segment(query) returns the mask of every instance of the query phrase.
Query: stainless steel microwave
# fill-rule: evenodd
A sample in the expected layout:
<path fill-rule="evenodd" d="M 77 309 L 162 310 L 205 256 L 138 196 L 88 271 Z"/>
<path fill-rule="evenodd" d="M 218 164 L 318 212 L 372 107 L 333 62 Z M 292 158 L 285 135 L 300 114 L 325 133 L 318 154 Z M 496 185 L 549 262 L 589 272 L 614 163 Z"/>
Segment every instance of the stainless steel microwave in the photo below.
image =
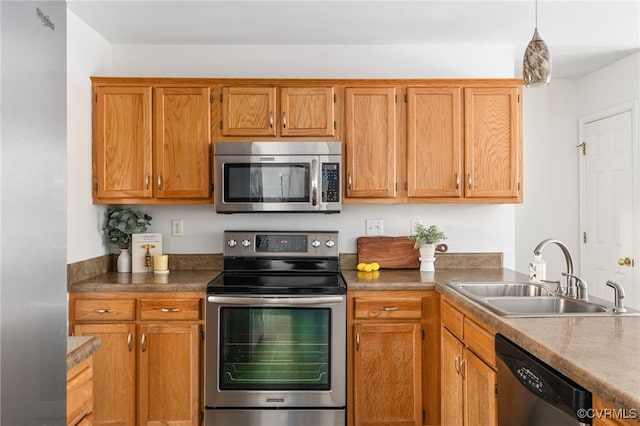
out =
<path fill-rule="evenodd" d="M 342 142 L 272 141 L 274 142 L 214 142 L 214 178 L 215 208 L 217 213 L 297 212 L 339 213 L 341 209 L 342 189 L 341 181 L 342 165 Z"/>

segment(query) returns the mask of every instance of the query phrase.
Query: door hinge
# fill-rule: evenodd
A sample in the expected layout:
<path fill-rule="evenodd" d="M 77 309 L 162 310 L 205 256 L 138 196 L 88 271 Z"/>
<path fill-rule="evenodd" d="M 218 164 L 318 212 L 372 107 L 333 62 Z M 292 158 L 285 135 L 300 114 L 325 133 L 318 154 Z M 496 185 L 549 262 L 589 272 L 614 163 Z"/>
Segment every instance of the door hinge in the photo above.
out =
<path fill-rule="evenodd" d="M 337 129 L 337 123 L 334 119 L 333 128 L 336 129 Z"/>
<path fill-rule="evenodd" d="M 497 396 L 498 396 L 498 386 L 496 383 L 494 386 L 494 395 Z"/>
<path fill-rule="evenodd" d="M 405 94 L 404 99 L 405 103 L 408 103 L 408 94 Z"/>
<path fill-rule="evenodd" d="M 582 149 L 582 154 L 585 155 L 586 155 L 586 142 L 582 142 L 581 144 L 577 145 L 577 147 Z"/>
<path fill-rule="evenodd" d="M 337 97 L 335 93 L 333 96 L 333 102 L 336 103 L 337 101 Z"/>
<path fill-rule="evenodd" d="M 583 243 L 586 244 L 587 242 L 587 233 L 585 232 L 583 232 Z"/>
<path fill-rule="evenodd" d="M 223 129 L 223 123 L 221 119 L 219 123 L 219 128 L 222 129 Z"/>

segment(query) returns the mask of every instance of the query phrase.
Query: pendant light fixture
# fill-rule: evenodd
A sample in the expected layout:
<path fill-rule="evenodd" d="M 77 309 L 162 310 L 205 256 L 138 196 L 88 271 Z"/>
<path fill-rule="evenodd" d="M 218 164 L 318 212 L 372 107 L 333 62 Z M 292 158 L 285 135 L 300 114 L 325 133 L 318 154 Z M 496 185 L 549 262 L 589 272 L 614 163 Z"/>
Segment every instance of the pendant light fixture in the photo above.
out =
<path fill-rule="evenodd" d="M 523 73 L 524 83 L 526 87 L 534 87 L 545 86 L 549 84 L 551 80 L 551 60 L 548 47 L 539 35 L 537 25 L 538 15 L 537 0 L 535 2 L 535 27 L 533 36 L 525 51 L 523 61 Z"/>

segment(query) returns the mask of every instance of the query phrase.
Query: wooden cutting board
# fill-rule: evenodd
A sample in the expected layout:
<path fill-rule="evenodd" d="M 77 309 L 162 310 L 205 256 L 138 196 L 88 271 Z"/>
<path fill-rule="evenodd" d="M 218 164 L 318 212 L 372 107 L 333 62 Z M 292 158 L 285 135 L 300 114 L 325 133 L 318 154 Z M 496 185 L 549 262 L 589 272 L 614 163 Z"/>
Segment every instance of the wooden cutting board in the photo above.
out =
<path fill-rule="evenodd" d="M 400 237 L 393 237 L 377 236 L 375 237 L 361 237 L 357 238 L 357 255 L 358 263 L 364 262 L 365 263 L 378 262 L 381 268 L 393 269 L 404 268 L 420 268 L 419 250 L 414 248 L 414 242 L 410 240 L 406 236 Z"/>

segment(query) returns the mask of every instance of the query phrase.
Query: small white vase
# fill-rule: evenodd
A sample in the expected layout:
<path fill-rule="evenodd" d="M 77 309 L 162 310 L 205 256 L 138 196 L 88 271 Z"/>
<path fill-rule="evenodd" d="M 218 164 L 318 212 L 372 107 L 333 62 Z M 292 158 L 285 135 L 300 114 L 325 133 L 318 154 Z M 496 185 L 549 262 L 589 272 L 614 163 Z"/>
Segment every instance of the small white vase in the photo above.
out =
<path fill-rule="evenodd" d="M 131 272 L 131 257 L 129 253 L 128 248 L 125 249 L 121 248 L 117 260 L 117 272 L 122 273 L 127 273 Z"/>
<path fill-rule="evenodd" d="M 420 267 L 420 271 L 430 272 L 435 270 L 434 264 L 435 260 L 435 252 L 436 244 L 427 244 L 427 245 L 420 247 L 420 259 L 421 263 Z"/>

